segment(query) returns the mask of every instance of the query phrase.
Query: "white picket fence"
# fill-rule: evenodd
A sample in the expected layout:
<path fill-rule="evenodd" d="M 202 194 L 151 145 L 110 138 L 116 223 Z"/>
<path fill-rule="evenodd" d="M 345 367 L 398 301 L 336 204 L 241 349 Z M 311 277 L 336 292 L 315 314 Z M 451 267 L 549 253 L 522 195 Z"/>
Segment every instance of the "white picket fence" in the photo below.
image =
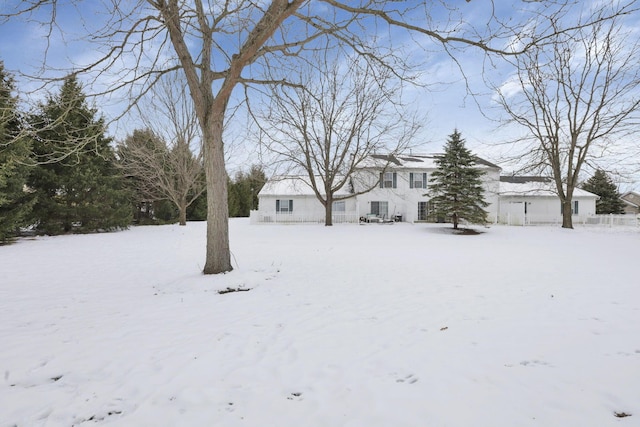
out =
<path fill-rule="evenodd" d="M 640 216 L 630 214 L 626 215 L 615 215 L 612 214 L 608 215 L 598 215 L 592 216 L 587 218 L 584 224 L 585 225 L 606 226 L 610 227 L 619 226 L 640 226 Z"/>
<path fill-rule="evenodd" d="M 279 214 L 264 214 L 257 211 L 250 211 L 250 222 L 253 224 L 271 224 L 275 223 L 284 224 L 300 224 L 304 223 L 311 224 L 325 224 L 325 218 L 323 214 L 312 215 L 308 214 L 283 213 Z M 332 220 L 333 224 L 350 223 L 359 223 L 359 216 L 355 213 L 334 213 L 332 216 Z"/>
<path fill-rule="evenodd" d="M 640 217 L 633 215 L 617 215 L 610 214 L 606 215 L 592 215 L 588 216 L 580 215 L 572 215 L 573 225 L 613 227 L 620 226 L 640 226 Z M 550 225 L 562 225 L 562 215 L 527 215 L 505 214 L 499 216 L 497 221 L 499 224 L 519 226 Z"/>
<path fill-rule="evenodd" d="M 251 224 L 324 224 L 324 214 L 311 214 L 307 213 L 299 214 L 292 213 L 272 214 L 265 214 L 258 211 L 251 211 L 250 216 Z M 617 226 L 636 227 L 640 226 L 640 216 L 632 215 L 573 215 L 573 226 L 580 226 L 619 227 Z M 490 223 L 494 223 L 515 226 L 553 225 L 558 226 L 562 225 L 562 215 L 529 215 L 503 214 L 496 217 L 490 218 Z M 359 222 L 359 216 L 354 212 L 350 213 L 333 213 L 333 224 L 351 223 L 355 224 Z"/>

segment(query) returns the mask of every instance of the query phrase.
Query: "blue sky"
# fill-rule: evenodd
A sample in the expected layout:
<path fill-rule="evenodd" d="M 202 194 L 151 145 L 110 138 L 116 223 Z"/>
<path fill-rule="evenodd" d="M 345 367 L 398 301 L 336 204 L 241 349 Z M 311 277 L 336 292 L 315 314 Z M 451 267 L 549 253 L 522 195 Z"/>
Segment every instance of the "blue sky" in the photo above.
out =
<path fill-rule="evenodd" d="M 504 148 L 494 144 L 511 138 L 523 130 L 512 128 L 499 128 L 498 123 L 491 120 L 499 118 L 500 112 L 491 101 L 491 94 L 483 82 L 484 73 L 492 73 L 494 78 L 508 78 L 509 70 L 498 62 L 492 67 L 481 52 L 471 49 L 456 53 L 457 65 L 439 46 L 435 45 L 423 36 L 412 36 L 381 33 L 381 37 L 401 37 L 393 43 L 400 43 L 421 65 L 422 79 L 429 87 L 407 89 L 411 107 L 428 117 L 423 131 L 419 138 L 426 143 L 420 151 L 429 152 L 439 151 L 447 136 L 457 127 L 473 151 L 491 161 L 500 163 Z M 45 51 L 48 47 L 48 65 L 65 70 L 73 63 L 85 62 L 98 56 L 100 49 L 86 43 L 83 36 L 88 32 L 95 32 L 109 16 L 91 9 L 100 10 L 101 1 L 83 1 L 76 7 L 68 6 L 60 10 L 57 19 L 56 37 L 47 41 L 48 26 L 21 20 L 0 23 L 0 57 L 7 69 L 16 73 L 36 74 L 41 66 Z M 483 26 L 477 24 L 486 21 L 491 11 L 484 1 L 458 1 L 445 3 L 456 7 L 449 11 L 441 7 L 436 17 L 443 23 L 450 14 L 451 22 L 471 24 L 482 30 Z M 116 96 L 96 98 L 96 104 L 101 112 L 108 118 L 116 117 L 123 109 L 124 101 Z M 518 19 L 521 12 L 517 8 L 528 7 L 526 3 L 496 2 L 498 8 L 495 12 L 498 17 Z M 119 140 L 130 131 L 140 125 L 135 119 L 122 119 L 110 128 L 110 132 Z M 39 89 L 39 83 L 18 77 L 18 88 L 22 91 L 33 91 L 30 99 L 41 100 L 45 93 Z M 241 159 L 236 166 L 231 161 L 231 168 L 251 163 L 251 153 L 236 156 Z M 247 127 L 243 120 L 233 132 L 232 139 L 243 139 L 242 130 Z M 626 188 L 635 185 L 635 177 L 627 176 L 621 184 Z M 116 76 L 103 74 L 103 85 L 112 84 Z M 478 95 L 474 97 L 467 93 L 467 84 Z M 1 8 L 2 12 L 6 12 L 8 1 Z M 464 68 L 464 78 L 459 68 Z"/>

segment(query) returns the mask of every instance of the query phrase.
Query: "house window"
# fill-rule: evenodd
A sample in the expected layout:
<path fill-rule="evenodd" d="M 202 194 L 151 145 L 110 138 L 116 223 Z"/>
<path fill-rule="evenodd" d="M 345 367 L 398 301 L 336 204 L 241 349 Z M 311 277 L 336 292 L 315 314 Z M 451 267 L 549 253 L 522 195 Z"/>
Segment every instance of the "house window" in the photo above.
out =
<path fill-rule="evenodd" d="M 418 202 L 418 215 L 417 219 L 420 221 L 424 221 L 427 220 L 428 208 L 428 202 Z"/>
<path fill-rule="evenodd" d="M 277 200 L 276 201 L 276 213 L 285 214 L 287 214 L 292 213 L 293 209 L 293 200 L 289 199 L 279 199 Z"/>
<path fill-rule="evenodd" d="M 397 176 L 396 172 L 386 172 L 380 174 L 380 188 L 397 188 Z"/>
<path fill-rule="evenodd" d="M 417 188 L 422 189 L 427 188 L 427 173 L 410 173 L 409 176 L 410 176 L 409 180 L 410 188 Z"/>
<path fill-rule="evenodd" d="M 579 201 L 575 200 L 572 205 L 572 215 L 578 215 L 579 213 Z M 563 210 L 564 211 L 562 203 L 561 204 L 561 214 L 563 214 Z"/>
<path fill-rule="evenodd" d="M 381 217 L 385 217 L 388 216 L 388 202 L 384 201 L 372 201 L 371 204 L 371 213 L 377 215 Z"/>
<path fill-rule="evenodd" d="M 344 213 L 346 210 L 346 206 L 345 201 L 334 201 L 333 204 L 332 208 L 333 212 L 338 213 Z"/>

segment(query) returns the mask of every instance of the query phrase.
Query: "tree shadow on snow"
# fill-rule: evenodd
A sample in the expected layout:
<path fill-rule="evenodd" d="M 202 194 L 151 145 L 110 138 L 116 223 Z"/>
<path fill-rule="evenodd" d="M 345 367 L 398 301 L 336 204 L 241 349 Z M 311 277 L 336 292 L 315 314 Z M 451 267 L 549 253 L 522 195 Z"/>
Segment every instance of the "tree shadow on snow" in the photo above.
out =
<path fill-rule="evenodd" d="M 426 228 L 427 232 L 441 234 L 471 236 L 483 234 L 486 232 L 472 228 L 460 227 L 458 229 L 454 229 L 449 223 L 446 227 L 432 227 Z"/>

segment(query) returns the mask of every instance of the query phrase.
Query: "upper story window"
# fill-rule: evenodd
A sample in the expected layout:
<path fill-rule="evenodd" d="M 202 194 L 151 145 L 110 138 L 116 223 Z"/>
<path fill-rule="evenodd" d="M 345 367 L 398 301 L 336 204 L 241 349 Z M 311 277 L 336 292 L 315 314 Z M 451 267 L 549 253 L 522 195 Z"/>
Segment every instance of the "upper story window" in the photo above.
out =
<path fill-rule="evenodd" d="M 395 172 L 386 172 L 380 174 L 380 188 L 397 188 L 397 173 Z"/>
<path fill-rule="evenodd" d="M 410 188 L 417 188 L 422 189 L 427 188 L 427 173 L 410 173 L 409 176 L 409 180 Z"/>

